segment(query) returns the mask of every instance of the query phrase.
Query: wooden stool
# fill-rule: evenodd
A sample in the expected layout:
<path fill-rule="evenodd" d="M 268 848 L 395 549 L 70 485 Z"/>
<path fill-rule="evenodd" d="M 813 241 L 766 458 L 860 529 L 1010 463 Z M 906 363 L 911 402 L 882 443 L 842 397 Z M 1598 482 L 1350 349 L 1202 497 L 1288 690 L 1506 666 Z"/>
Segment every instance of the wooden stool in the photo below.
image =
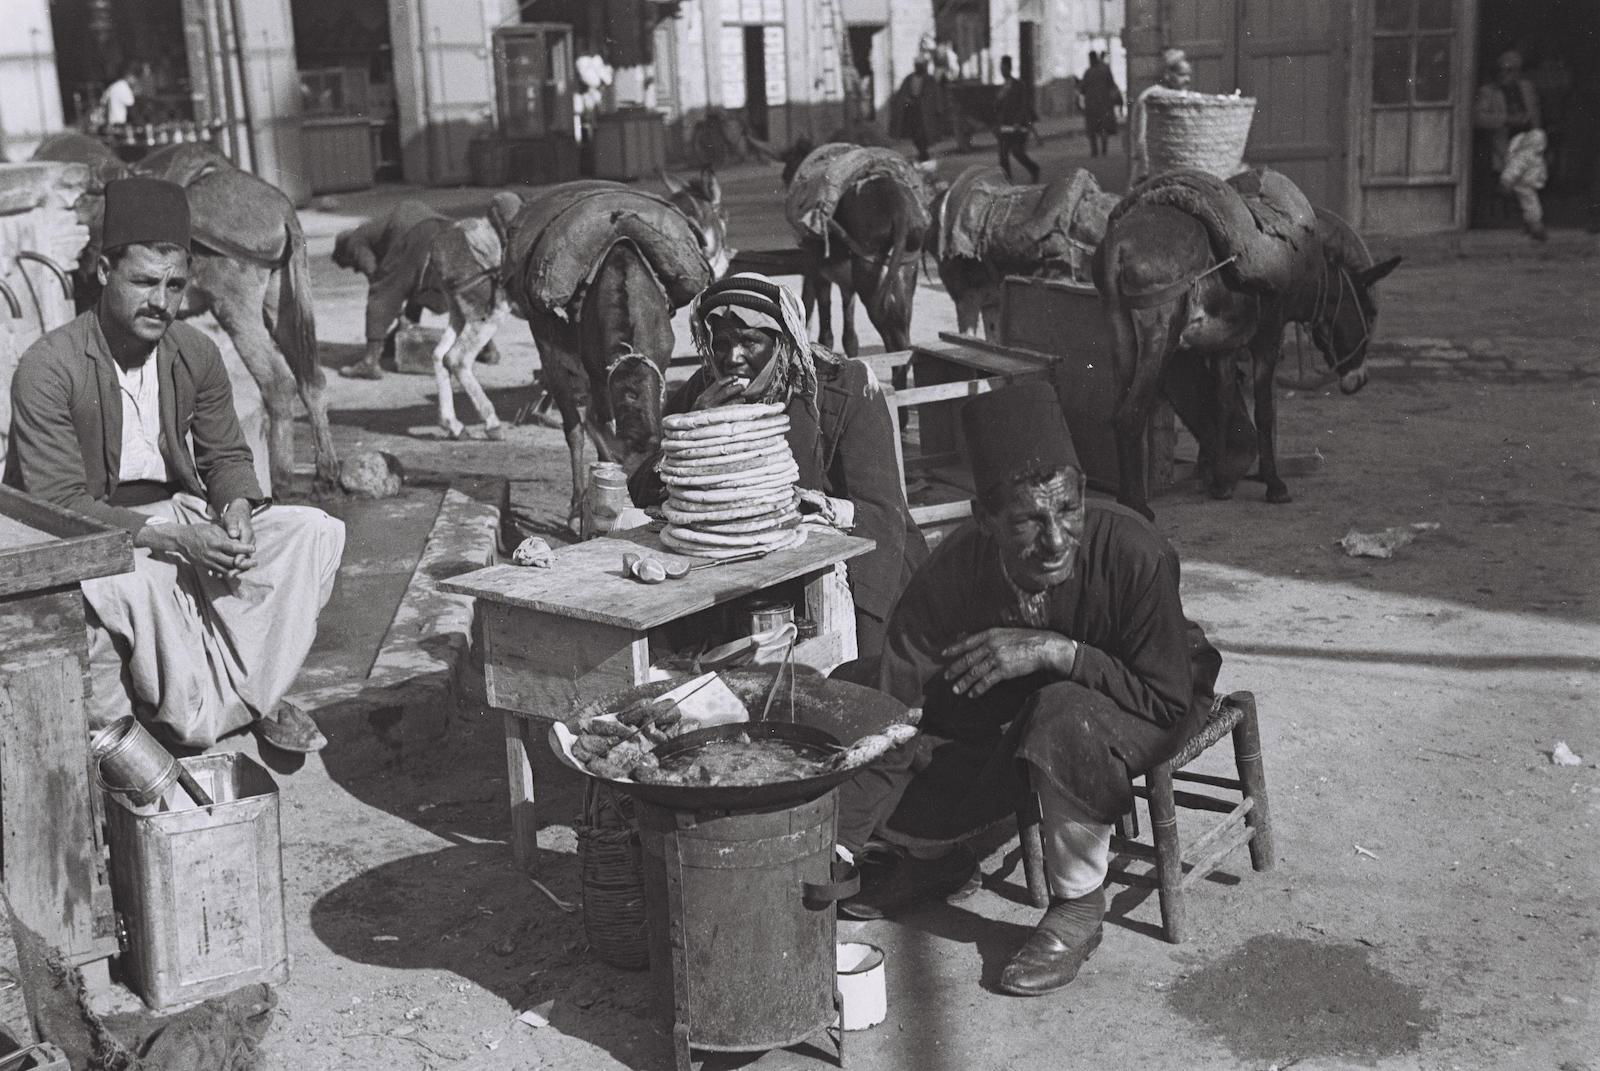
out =
<path fill-rule="evenodd" d="M 1210 874 L 1236 847 L 1248 843 L 1254 870 L 1269 871 L 1274 863 L 1270 818 L 1254 696 L 1249 692 L 1236 692 L 1218 699 L 1205 723 L 1170 760 L 1150 769 L 1143 786 L 1135 784 L 1133 792 L 1147 799 L 1151 816 L 1153 847 L 1138 840 L 1137 812 L 1131 811 L 1117 822 L 1112 850 L 1154 860 L 1164 936 L 1171 944 L 1183 941 L 1184 891 Z M 1036 907 L 1048 907 L 1050 895 L 1044 857 L 1037 795 L 1032 795 L 1017 815 L 1024 870 L 1030 898 Z M 1232 736 L 1238 779 L 1184 772 L 1183 768 L 1230 732 Z M 1183 850 L 1178 837 L 1176 807 L 1219 812 L 1223 816 Z M 1174 780 L 1201 784 L 1240 793 L 1239 801 L 1174 789 Z"/>

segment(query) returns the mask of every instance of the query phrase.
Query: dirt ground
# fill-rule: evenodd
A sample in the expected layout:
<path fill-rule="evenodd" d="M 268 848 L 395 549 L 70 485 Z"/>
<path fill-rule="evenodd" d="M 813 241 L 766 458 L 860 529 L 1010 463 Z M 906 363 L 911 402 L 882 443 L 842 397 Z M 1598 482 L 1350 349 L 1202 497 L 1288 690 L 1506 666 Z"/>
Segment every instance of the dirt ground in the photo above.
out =
<path fill-rule="evenodd" d="M 1278 857 L 1273 871 L 1255 874 L 1241 851 L 1189 897 L 1190 939 L 1176 947 L 1158 939 L 1155 896 L 1117 884 L 1104 944 L 1067 991 L 1031 1001 L 996 994 L 992 980 L 1038 916 L 1024 901 L 1019 872 L 993 875 L 975 896 L 887 922 L 841 924 L 839 933 L 875 942 L 887 951 L 889 1016 L 880 1027 L 847 1036 L 851 1066 L 922 1071 L 1118 1067 L 1600 1071 L 1600 717 L 1600 593 L 1593 562 L 1600 539 L 1600 259 L 1575 255 L 1582 236 L 1562 236 L 1564 252 L 1432 258 L 1399 270 L 1386 285 L 1372 384 L 1356 398 L 1326 388 L 1287 391 L 1280 406 L 1283 451 L 1322 455 L 1320 471 L 1290 481 L 1294 503 L 1268 506 L 1257 483 L 1218 503 L 1186 487 L 1157 500 L 1158 523 L 1183 554 L 1185 605 L 1225 655 L 1221 687 L 1257 696 Z M 510 862 L 499 718 L 469 708 L 441 747 L 407 770 L 371 770 L 332 749 L 280 783 L 292 970 L 261 1064 L 270 1071 L 334 1068 L 670 1068 L 668 1036 L 649 1016 L 650 978 L 602 966 L 586 951 L 581 919 L 555 902 L 581 898 L 573 824 L 580 787 L 549 760 L 539 768 L 540 888 Z M 554 532 L 568 491 L 560 432 L 530 421 L 499 442 L 441 443 L 432 430 L 432 379 L 392 374 L 379 384 L 330 381 L 340 448 L 384 447 L 419 467 L 509 475 L 520 524 Z M 307 214 L 326 363 L 353 361 L 360 341 L 361 283 L 327 263 L 332 234 L 362 207 L 350 198 Z M 772 228 L 774 171 L 727 179 L 736 243 L 755 247 Z M 504 418 L 524 407 L 533 352 L 524 326 L 512 321 L 499 366 L 481 370 Z M 707 1058 L 706 1067 L 808 1068 L 832 1065 L 832 1045 L 821 1038 L 787 1051 Z M 1342 535 L 1425 522 L 1436 526 L 1386 560 L 1345 556 Z M 934 283 L 917 294 L 916 339 L 953 327 L 953 309 Z M 1197 768 L 1225 773 L 1229 748 L 1219 746 Z M 1581 765 L 1553 765 L 1555 742 L 1567 741 Z M 1048 171 L 1067 165 L 1065 149 L 1042 155 Z M 993 873 L 1009 860 L 1003 844 L 983 865 Z M 540 1006 L 545 1026 L 517 1021 Z"/>

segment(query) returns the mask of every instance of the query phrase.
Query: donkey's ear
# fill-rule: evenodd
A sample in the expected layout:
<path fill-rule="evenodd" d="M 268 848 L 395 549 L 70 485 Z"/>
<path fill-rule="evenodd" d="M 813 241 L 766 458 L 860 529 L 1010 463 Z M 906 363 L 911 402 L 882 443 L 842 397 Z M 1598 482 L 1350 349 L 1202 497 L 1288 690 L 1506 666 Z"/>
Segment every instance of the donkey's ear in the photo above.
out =
<path fill-rule="evenodd" d="M 659 173 L 662 181 L 666 187 L 670 194 L 678 194 L 684 192 L 687 188 L 687 183 L 668 172 L 662 169 Z"/>
<path fill-rule="evenodd" d="M 722 197 L 722 192 L 719 181 L 713 169 L 708 166 L 703 168 L 700 176 L 702 185 L 706 195 L 713 206 L 720 205 Z"/>
<path fill-rule="evenodd" d="M 1354 278 L 1356 283 L 1363 288 L 1369 288 L 1390 274 L 1401 262 L 1402 256 L 1394 256 L 1359 272 Z"/>

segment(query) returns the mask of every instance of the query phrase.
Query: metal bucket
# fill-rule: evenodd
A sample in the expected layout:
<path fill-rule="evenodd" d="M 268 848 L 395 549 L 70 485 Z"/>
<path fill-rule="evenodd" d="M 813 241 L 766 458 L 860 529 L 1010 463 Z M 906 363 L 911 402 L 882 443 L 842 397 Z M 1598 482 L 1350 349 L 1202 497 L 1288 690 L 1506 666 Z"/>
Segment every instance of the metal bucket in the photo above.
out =
<path fill-rule="evenodd" d="M 177 780 L 181 769 L 177 759 L 131 715 L 118 719 L 95 736 L 92 742 L 92 752 L 97 764 L 97 780 L 107 790 L 126 796 L 136 805 L 143 806 L 156 802 Z"/>
<path fill-rule="evenodd" d="M 811 802 L 756 811 L 695 813 L 668 809 L 640 800 L 637 813 L 643 855 L 651 972 L 658 1015 L 672 1024 L 678 1067 L 687 1067 L 689 1046 L 722 1051 L 764 1050 L 789 1046 L 828 1028 L 835 1020 L 835 901 L 856 891 L 857 878 L 833 867 L 837 791 L 831 790 Z"/>

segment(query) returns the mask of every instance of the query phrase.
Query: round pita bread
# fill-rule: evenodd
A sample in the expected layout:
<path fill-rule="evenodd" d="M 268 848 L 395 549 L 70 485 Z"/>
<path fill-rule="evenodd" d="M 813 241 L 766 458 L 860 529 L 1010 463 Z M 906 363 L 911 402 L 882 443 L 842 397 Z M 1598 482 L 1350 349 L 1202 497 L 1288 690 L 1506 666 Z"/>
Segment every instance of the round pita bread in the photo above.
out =
<path fill-rule="evenodd" d="M 697 525 L 707 523 L 728 522 L 750 519 L 773 518 L 796 508 L 793 500 L 776 503 L 728 504 L 721 505 L 696 503 L 668 502 L 662 509 L 663 516 L 670 522 L 677 525 Z"/>
<path fill-rule="evenodd" d="M 794 526 L 772 528 L 762 532 L 740 533 L 718 533 L 702 531 L 698 529 L 670 526 L 663 531 L 669 532 L 680 541 L 698 545 L 721 546 L 740 546 L 750 548 L 765 546 L 782 541 L 787 538 Z"/>
<path fill-rule="evenodd" d="M 798 466 L 792 458 L 781 458 L 760 466 L 728 472 L 699 473 L 680 475 L 662 470 L 662 481 L 669 487 L 750 487 L 768 484 L 779 478 L 792 480 L 798 477 Z"/>
<path fill-rule="evenodd" d="M 676 462 L 705 459 L 717 459 L 774 448 L 781 444 L 787 445 L 786 435 L 780 433 L 766 433 L 758 437 L 704 445 L 697 443 L 691 447 L 680 443 L 663 443 L 662 451 L 664 459 L 670 459 Z"/>
<path fill-rule="evenodd" d="M 726 424 L 752 421 L 784 414 L 785 405 L 773 403 L 746 403 L 720 406 L 678 414 L 668 415 L 662 419 L 662 427 L 668 430 L 690 429 L 712 424 Z"/>
<path fill-rule="evenodd" d="M 687 521 L 673 522 L 678 527 L 691 527 L 696 530 L 710 534 L 732 534 L 767 531 L 779 529 L 792 529 L 800 524 L 800 513 L 793 508 L 748 518 L 720 521 L 707 521 L 696 515 L 690 514 Z"/>
<path fill-rule="evenodd" d="M 663 530 L 660 537 L 663 544 L 671 549 L 687 555 L 715 559 L 740 556 L 754 550 L 761 549 L 768 553 L 792 548 L 803 544 L 807 534 L 806 529 L 801 527 L 787 533 L 782 541 L 766 547 L 734 546 L 714 546 L 685 542 L 669 534 L 670 528 Z"/>
<path fill-rule="evenodd" d="M 697 488 L 669 488 L 668 504 L 677 507 L 679 503 L 701 503 L 722 505 L 767 503 L 769 509 L 774 504 L 792 500 L 793 491 L 792 480 L 773 487 L 757 488 L 738 487 L 709 489 Z"/>
<path fill-rule="evenodd" d="M 765 447 L 757 451 L 704 459 L 675 459 L 670 455 L 664 456 L 658 469 L 663 475 L 682 476 L 694 476 L 738 472 L 768 464 L 778 460 L 793 463 L 792 457 L 788 452 L 786 441 L 781 440 L 776 444 Z"/>
<path fill-rule="evenodd" d="M 714 424 L 667 431 L 663 437 L 663 443 L 679 443 L 698 446 L 714 443 L 719 443 L 764 436 L 787 430 L 789 423 L 788 416 L 777 416 L 754 421 L 725 424 Z"/>

